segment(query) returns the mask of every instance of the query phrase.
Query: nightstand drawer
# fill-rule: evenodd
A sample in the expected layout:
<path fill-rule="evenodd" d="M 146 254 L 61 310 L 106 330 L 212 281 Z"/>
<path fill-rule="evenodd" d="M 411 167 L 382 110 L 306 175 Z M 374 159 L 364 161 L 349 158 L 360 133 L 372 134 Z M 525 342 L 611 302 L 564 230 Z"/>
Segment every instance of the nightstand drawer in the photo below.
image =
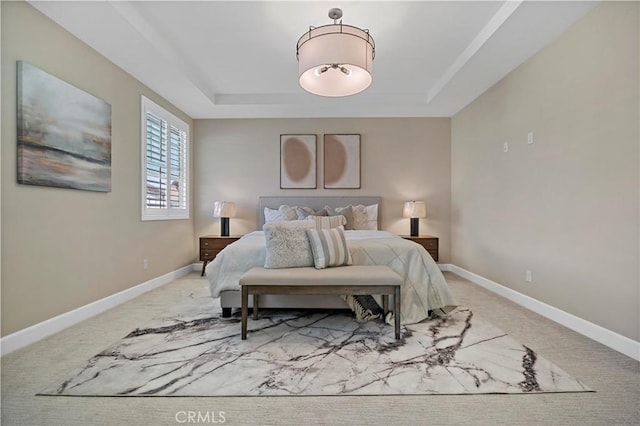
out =
<path fill-rule="evenodd" d="M 204 275 L 206 265 L 216 257 L 225 247 L 241 238 L 240 236 L 205 236 L 200 238 L 200 260 L 203 261 L 201 276 Z"/>
<path fill-rule="evenodd" d="M 436 250 L 431 249 L 427 249 L 427 251 L 437 263 L 438 260 L 438 252 L 437 248 Z"/>
<path fill-rule="evenodd" d="M 417 238 L 413 237 L 412 240 L 422 245 L 425 249 L 430 250 L 428 249 L 433 249 L 437 250 L 438 248 L 438 242 L 436 239 L 430 238 Z"/>
<path fill-rule="evenodd" d="M 437 263 L 439 255 L 438 251 L 439 245 L 439 241 L 438 237 L 428 235 L 422 236 L 408 236 L 404 235 L 403 238 L 410 240 L 414 242 L 423 246 Z"/>
<path fill-rule="evenodd" d="M 237 238 L 232 239 L 230 238 L 225 238 L 220 237 L 216 238 L 201 238 L 201 242 L 200 249 L 214 249 L 219 251 L 225 247 L 232 242 L 237 240 Z"/>
<path fill-rule="evenodd" d="M 201 261 L 214 259 L 217 254 L 222 250 L 218 249 L 205 249 L 200 251 L 200 259 Z"/>

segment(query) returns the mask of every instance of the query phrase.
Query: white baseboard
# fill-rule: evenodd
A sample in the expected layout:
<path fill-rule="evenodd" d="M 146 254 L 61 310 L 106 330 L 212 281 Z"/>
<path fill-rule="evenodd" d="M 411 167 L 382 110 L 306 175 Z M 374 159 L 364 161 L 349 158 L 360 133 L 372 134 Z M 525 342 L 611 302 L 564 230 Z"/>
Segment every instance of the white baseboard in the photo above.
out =
<path fill-rule="evenodd" d="M 442 264 L 438 263 L 439 269 L 442 271 L 452 271 L 453 264 Z"/>
<path fill-rule="evenodd" d="M 194 265 L 188 265 L 179 269 L 117 293 L 60 315 L 11 334 L 0 339 L 0 356 L 3 356 L 51 335 L 112 308 L 149 291 L 167 284 L 172 281 L 189 273 L 194 269 Z"/>
<path fill-rule="evenodd" d="M 0 339 L 0 356 L 3 356 L 112 308 L 144 293 L 164 285 L 193 271 L 201 271 L 202 263 L 194 263 L 179 269 L 102 299 L 6 336 Z M 542 302 L 452 264 L 438 264 L 440 270 L 452 272 L 486 289 L 502 296 L 526 308 L 628 356 L 640 362 L 640 343 Z"/>
<path fill-rule="evenodd" d="M 571 314 L 485 278 L 455 265 L 441 265 L 440 270 L 452 272 L 484 288 L 502 296 L 526 308 L 613 349 L 640 362 L 640 343 Z"/>

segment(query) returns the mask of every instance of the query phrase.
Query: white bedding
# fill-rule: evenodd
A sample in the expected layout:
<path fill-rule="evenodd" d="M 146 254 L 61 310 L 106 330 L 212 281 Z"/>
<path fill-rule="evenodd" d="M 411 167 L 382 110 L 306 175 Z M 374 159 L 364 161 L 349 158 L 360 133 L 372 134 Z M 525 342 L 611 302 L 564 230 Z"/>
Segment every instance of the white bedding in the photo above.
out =
<path fill-rule="evenodd" d="M 429 316 L 428 310 L 440 315 L 448 313 L 457 306 L 455 301 L 438 266 L 428 252 L 420 245 L 385 231 L 344 231 L 354 265 L 365 265 L 370 264 L 387 265 L 404 279 L 402 287 L 402 323 L 409 324 L 420 322 Z M 240 290 L 239 277 L 252 267 L 264 265 L 266 252 L 264 231 L 254 231 L 244 236 L 239 240 L 229 245 L 217 255 L 215 259 L 206 266 L 206 274 L 213 297 L 219 297 L 222 290 Z"/>

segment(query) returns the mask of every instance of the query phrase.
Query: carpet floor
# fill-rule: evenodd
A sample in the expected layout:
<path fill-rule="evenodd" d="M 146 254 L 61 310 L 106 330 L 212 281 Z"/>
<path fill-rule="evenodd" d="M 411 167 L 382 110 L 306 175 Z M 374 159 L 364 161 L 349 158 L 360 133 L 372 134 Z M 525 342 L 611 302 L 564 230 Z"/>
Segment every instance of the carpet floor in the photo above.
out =
<path fill-rule="evenodd" d="M 459 308 L 446 316 L 402 327 L 402 338 L 396 341 L 392 327 L 380 320 L 357 323 L 350 311 L 332 311 L 263 310 L 258 320 L 249 320 L 248 340 L 241 340 L 239 317 L 220 318 L 219 299 L 211 299 L 208 289 L 202 287 L 175 303 L 169 310 L 90 359 L 85 366 L 40 392 L 46 395 L 123 396 L 276 396 L 446 394 L 566 392 L 586 391 L 590 389 L 553 364 L 466 308 Z"/>
<path fill-rule="evenodd" d="M 640 425 L 640 364 L 632 359 L 490 292 L 452 273 L 445 272 L 446 279 L 459 303 L 506 332 L 515 339 L 555 363 L 565 371 L 597 391 L 581 392 L 519 394 L 415 395 L 283 397 L 154 397 L 148 398 L 35 396 L 43 388 L 86 364 L 87 360 L 120 339 L 132 330 L 160 315 L 170 306 L 208 284 L 198 271 L 1 358 L 1 425 L 117 425 L 137 424 L 172 425 L 185 423 L 190 415 L 209 416 L 209 423 L 222 423 L 223 412 L 225 425 L 306 425 L 382 424 L 405 425 L 425 424 L 438 425 Z"/>

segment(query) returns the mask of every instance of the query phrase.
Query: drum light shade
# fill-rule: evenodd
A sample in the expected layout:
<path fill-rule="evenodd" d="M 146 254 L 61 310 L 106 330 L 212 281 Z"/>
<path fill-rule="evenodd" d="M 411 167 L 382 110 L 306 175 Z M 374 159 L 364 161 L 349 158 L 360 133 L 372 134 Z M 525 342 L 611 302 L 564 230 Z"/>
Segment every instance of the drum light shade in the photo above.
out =
<path fill-rule="evenodd" d="M 219 218 L 224 217 L 234 217 L 236 213 L 236 208 L 235 203 L 227 201 L 215 201 L 214 206 L 213 217 Z"/>
<path fill-rule="evenodd" d="M 333 8 L 328 15 L 334 19 L 334 24 L 317 27 L 312 27 L 298 40 L 297 51 L 299 78 L 299 83 L 303 89 L 313 94 L 329 97 L 337 97 L 353 95 L 362 91 L 369 87 L 372 81 L 372 63 L 375 56 L 375 43 L 368 31 L 341 23 L 335 23 L 335 19 L 342 17 L 342 12 Z"/>
<path fill-rule="evenodd" d="M 426 205 L 424 201 L 408 201 L 404 203 L 403 217 L 408 218 L 417 218 L 426 217 Z"/>

